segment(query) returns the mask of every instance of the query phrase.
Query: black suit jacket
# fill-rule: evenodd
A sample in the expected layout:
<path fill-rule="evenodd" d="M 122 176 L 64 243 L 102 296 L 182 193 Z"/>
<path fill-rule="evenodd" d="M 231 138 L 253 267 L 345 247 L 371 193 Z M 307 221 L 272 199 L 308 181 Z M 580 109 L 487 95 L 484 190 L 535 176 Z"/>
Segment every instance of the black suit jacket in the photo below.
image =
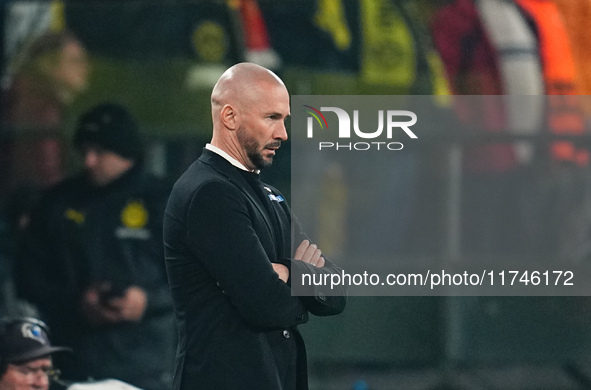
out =
<path fill-rule="evenodd" d="M 329 261 L 323 268 L 318 269 L 300 261 L 291 261 L 291 227 L 296 229 L 296 246 L 305 237 L 297 223 L 291 224 L 290 210 L 281 195 L 271 187 L 267 189 L 274 199 L 265 204 L 264 198 L 256 193 L 240 171 L 219 155 L 205 149 L 202 155 L 177 181 L 168 202 L 164 224 L 164 238 L 167 270 L 175 307 L 179 332 L 179 344 L 173 389 L 233 389 L 281 390 L 308 389 L 305 348 L 296 326 L 307 322 L 308 314 L 329 315 L 340 313 L 346 304 L 344 294 L 330 297 L 324 286 L 317 286 L 313 296 L 303 297 L 292 296 L 289 285 L 280 280 L 270 262 L 279 262 L 300 273 L 336 273 L 342 270 Z"/>

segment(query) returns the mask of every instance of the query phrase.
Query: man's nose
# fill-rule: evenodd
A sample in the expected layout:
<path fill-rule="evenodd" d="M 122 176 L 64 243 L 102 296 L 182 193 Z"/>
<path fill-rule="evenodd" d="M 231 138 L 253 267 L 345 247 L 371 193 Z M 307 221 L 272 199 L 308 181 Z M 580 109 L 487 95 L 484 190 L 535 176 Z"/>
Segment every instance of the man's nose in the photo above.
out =
<path fill-rule="evenodd" d="M 48 375 L 44 374 L 42 375 L 36 375 L 33 384 L 33 388 L 36 389 L 43 390 L 47 390 L 49 387 L 49 379 Z"/>
<path fill-rule="evenodd" d="M 274 135 L 275 136 L 274 139 L 278 139 L 284 141 L 288 140 L 288 136 L 285 124 L 283 121 L 276 131 Z"/>

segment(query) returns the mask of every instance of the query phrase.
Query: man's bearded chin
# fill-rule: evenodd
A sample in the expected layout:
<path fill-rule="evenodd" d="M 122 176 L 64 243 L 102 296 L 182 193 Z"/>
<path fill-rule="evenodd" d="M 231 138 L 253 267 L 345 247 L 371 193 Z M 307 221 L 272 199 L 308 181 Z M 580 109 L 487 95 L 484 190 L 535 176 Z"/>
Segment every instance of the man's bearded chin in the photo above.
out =
<path fill-rule="evenodd" d="M 255 150 L 251 150 L 247 149 L 247 155 L 254 166 L 257 170 L 261 170 L 268 167 L 272 165 L 272 157 L 269 159 L 265 160 L 260 152 L 259 152 Z"/>
<path fill-rule="evenodd" d="M 256 169 L 261 170 L 268 167 L 272 165 L 273 160 L 273 156 L 266 159 L 263 157 L 259 143 L 247 134 L 246 130 L 242 127 L 240 127 L 237 133 L 238 139 L 242 146 L 246 152 L 249 159 L 253 165 Z M 265 149 L 268 148 L 279 148 L 282 141 L 276 140 L 265 145 Z"/>

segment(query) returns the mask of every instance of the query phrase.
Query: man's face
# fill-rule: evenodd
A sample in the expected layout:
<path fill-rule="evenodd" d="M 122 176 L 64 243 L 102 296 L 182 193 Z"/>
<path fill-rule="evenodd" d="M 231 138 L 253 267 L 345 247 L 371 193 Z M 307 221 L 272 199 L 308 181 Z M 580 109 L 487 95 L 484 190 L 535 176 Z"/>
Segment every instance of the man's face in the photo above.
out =
<path fill-rule="evenodd" d="M 241 147 L 246 154 L 247 167 L 251 169 L 262 169 L 271 165 L 276 151 L 281 146 L 281 142 L 288 139 L 284 121 L 290 115 L 289 100 L 289 96 L 285 87 L 278 85 L 273 85 L 270 89 L 260 93 L 250 106 L 244 109 L 242 121 L 237 131 L 237 137 Z"/>
<path fill-rule="evenodd" d="M 87 146 L 82 148 L 81 153 L 86 174 L 92 183 L 97 186 L 105 186 L 118 178 L 130 169 L 134 165 L 133 160 L 125 158 L 113 152 L 101 148 L 97 146 Z"/>
<path fill-rule="evenodd" d="M 89 66 L 86 51 L 79 43 L 72 41 L 66 44 L 62 51 L 54 71 L 54 75 L 57 81 L 59 82 L 70 91 L 75 93 L 86 90 L 89 71 Z"/>
<path fill-rule="evenodd" d="M 19 365 L 13 364 L 8 364 L 7 370 L 0 380 L 0 390 L 47 390 L 49 387 L 49 377 L 48 373 L 52 370 L 52 362 L 51 358 L 42 358 Z"/>

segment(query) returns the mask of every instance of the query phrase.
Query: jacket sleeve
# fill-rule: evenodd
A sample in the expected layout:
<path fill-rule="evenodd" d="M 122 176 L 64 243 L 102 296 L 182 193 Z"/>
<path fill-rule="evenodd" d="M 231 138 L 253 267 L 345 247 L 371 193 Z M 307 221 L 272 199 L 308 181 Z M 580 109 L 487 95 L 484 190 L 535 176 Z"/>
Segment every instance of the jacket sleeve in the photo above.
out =
<path fill-rule="evenodd" d="M 261 243 L 253 225 L 244 196 L 236 186 L 225 182 L 211 181 L 201 185 L 194 194 L 187 213 L 187 241 L 190 251 L 198 259 L 228 297 L 242 318 L 253 326 L 267 328 L 291 327 L 306 322 L 308 317 L 306 308 L 298 297 L 292 296 L 289 286 L 281 280 L 273 269 L 271 262 Z"/>
<path fill-rule="evenodd" d="M 140 286 L 146 291 L 147 297 L 147 306 L 145 312 L 145 317 L 156 317 L 164 315 L 170 315 L 173 311 L 172 300 L 169 287 L 166 280 L 163 278 L 157 278 L 152 283 L 146 284 Z M 161 275 L 166 275 L 166 271 L 161 269 Z"/>
<path fill-rule="evenodd" d="M 162 184 L 151 186 L 154 196 L 146 203 L 150 205 L 150 223 L 151 237 L 145 244 L 147 253 L 141 253 L 136 255 L 146 262 L 140 270 L 136 269 L 134 274 L 143 274 L 138 278 L 139 285 L 147 292 L 147 305 L 145 315 L 147 317 L 156 317 L 164 315 L 171 315 L 173 311 L 173 307 L 171 294 L 166 274 L 166 270 L 164 260 L 164 251 L 162 239 L 163 231 L 164 208 L 166 203 L 166 198 L 170 192 L 169 187 Z"/>
<path fill-rule="evenodd" d="M 292 289 L 292 294 L 301 297 L 302 301 L 309 312 L 318 316 L 326 316 L 339 314 L 343 311 L 346 305 L 347 292 L 344 285 L 332 285 L 330 282 L 333 275 L 342 275 L 343 269 L 325 257 L 325 267 L 318 268 L 298 260 L 286 259 L 280 261 L 290 269 L 290 276 L 289 283 Z M 310 240 L 303 230 L 296 217 L 292 214 L 292 231 L 294 246 L 297 247 L 304 240 Z M 307 280 L 313 280 L 322 281 L 322 283 L 315 284 L 315 283 L 308 284 Z M 305 279 L 303 275 L 307 275 Z"/>
<path fill-rule="evenodd" d="M 61 208 L 52 206 L 46 199 L 42 204 L 32 215 L 30 224 L 26 232 L 23 244 L 19 247 L 15 269 L 15 275 L 17 294 L 22 298 L 38 306 L 42 313 L 50 316 L 63 310 L 63 307 L 75 307 L 77 300 L 73 268 L 70 257 L 61 237 L 61 233 L 64 229 Z"/>
<path fill-rule="evenodd" d="M 173 314 L 172 298 L 166 277 L 166 271 L 163 260 L 164 252 L 160 244 L 158 252 L 152 255 L 149 260 L 154 263 L 147 268 L 153 271 L 147 274 L 145 279 L 138 285 L 146 291 L 148 299 L 145 316 L 149 318 Z M 159 237 L 163 237 L 161 232 Z"/>
<path fill-rule="evenodd" d="M 307 310 L 311 313 L 317 316 L 327 316 L 339 314 L 345 309 L 347 294 L 344 286 L 341 285 L 331 286 L 331 275 L 341 275 L 342 269 L 326 258 L 324 267 L 320 268 L 315 267 L 301 261 L 294 260 L 290 260 L 290 284 L 293 290 L 294 294 L 299 295 Z M 304 285 L 303 281 L 309 280 L 323 280 L 321 284 Z M 309 279 L 301 277 L 304 275 L 310 275 Z"/>

